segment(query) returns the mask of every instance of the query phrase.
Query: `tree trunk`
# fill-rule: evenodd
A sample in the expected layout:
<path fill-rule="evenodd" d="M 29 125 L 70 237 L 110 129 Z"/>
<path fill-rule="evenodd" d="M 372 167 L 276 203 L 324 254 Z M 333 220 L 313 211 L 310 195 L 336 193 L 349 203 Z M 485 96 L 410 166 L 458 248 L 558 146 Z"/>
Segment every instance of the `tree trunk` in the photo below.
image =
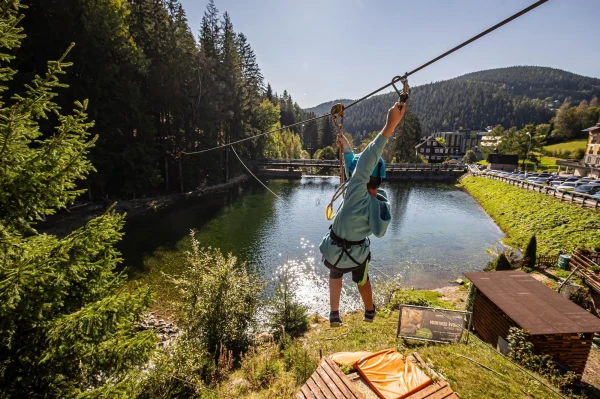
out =
<path fill-rule="evenodd" d="M 184 191 L 183 177 L 182 166 L 182 162 L 181 157 L 178 157 L 179 175 L 180 191 L 183 195 Z"/>
<path fill-rule="evenodd" d="M 169 154 L 165 155 L 164 165 L 165 175 L 165 188 L 166 192 L 169 192 L 170 187 L 169 176 Z"/>

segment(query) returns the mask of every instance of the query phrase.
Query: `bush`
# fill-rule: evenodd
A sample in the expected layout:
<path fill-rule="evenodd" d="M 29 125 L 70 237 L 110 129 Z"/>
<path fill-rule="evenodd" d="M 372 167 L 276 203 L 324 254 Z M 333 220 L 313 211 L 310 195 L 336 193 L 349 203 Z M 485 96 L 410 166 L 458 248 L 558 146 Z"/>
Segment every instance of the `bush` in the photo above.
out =
<path fill-rule="evenodd" d="M 317 368 L 317 362 L 309 356 L 307 350 L 302 347 L 299 343 L 294 342 L 282 350 L 283 361 L 286 371 L 293 373 L 297 384 L 303 384 Z"/>
<path fill-rule="evenodd" d="M 140 391 L 136 399 L 175 398 L 196 397 L 205 392 L 196 386 L 204 386 L 211 381 L 216 369 L 209 353 L 193 341 L 183 336 L 166 349 L 157 352 L 157 356 L 153 359 L 153 365 L 140 383 Z"/>
<path fill-rule="evenodd" d="M 583 159 L 585 155 L 585 150 L 580 148 L 572 152 L 571 157 L 571 159 L 578 161 Z"/>
<path fill-rule="evenodd" d="M 267 312 L 269 319 L 269 325 L 275 338 L 278 339 L 282 337 L 282 329 L 288 335 L 293 338 L 297 337 L 307 331 L 308 327 L 308 317 L 306 307 L 298 303 L 296 295 L 297 282 L 295 276 L 293 276 L 287 264 L 277 271 L 277 281 L 275 289 L 275 295 L 268 308 Z"/>
<path fill-rule="evenodd" d="M 463 163 L 473 163 L 477 162 L 477 158 L 475 152 L 472 150 L 468 150 L 463 157 L 462 162 Z"/>
<path fill-rule="evenodd" d="M 261 346 L 259 353 L 255 348 L 243 358 L 241 367 L 244 376 L 254 390 L 266 388 L 273 384 L 277 378 L 281 375 L 282 371 L 281 364 L 278 359 L 278 351 L 275 345 Z"/>
<path fill-rule="evenodd" d="M 537 250 L 537 242 L 535 234 L 530 238 L 530 239 L 525 251 L 525 257 L 528 261 L 526 266 L 532 267 L 534 266 L 536 262 Z"/>
<path fill-rule="evenodd" d="M 504 253 L 500 253 L 494 262 L 493 266 L 493 270 L 498 271 L 508 270 L 512 270 L 513 269 L 511 264 L 507 257 Z"/>
<path fill-rule="evenodd" d="M 187 253 L 187 267 L 179 278 L 173 280 L 182 297 L 181 305 L 183 328 L 186 335 L 194 339 L 200 347 L 205 348 L 213 360 L 218 364 L 221 351 L 232 351 L 236 358 L 246 351 L 251 341 L 251 331 L 256 326 L 257 311 L 264 284 L 256 275 L 248 270 L 245 263 L 239 264 L 236 257 L 229 254 L 225 257 L 219 250 L 207 249 L 200 249 L 192 231 L 192 252 Z"/>
<path fill-rule="evenodd" d="M 564 392 L 571 393 L 570 389 L 578 380 L 578 376 L 574 373 L 570 371 L 565 373 L 561 373 L 557 365 L 549 355 L 538 355 L 533 353 L 534 345 L 529 340 L 528 334 L 524 331 L 515 327 L 511 327 L 507 338 L 509 351 L 509 358 L 531 370 L 545 377 Z"/>
<path fill-rule="evenodd" d="M 314 155 L 314 159 L 327 160 L 334 160 L 338 159 L 338 151 L 332 147 L 331 146 L 327 146 L 327 147 L 317 150 Z"/>

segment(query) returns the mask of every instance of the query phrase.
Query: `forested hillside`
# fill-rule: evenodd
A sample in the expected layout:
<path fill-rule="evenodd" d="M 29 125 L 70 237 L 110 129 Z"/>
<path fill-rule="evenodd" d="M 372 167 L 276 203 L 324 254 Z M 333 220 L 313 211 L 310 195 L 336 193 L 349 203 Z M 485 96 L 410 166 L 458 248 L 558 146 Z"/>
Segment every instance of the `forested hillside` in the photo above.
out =
<path fill-rule="evenodd" d="M 549 107 L 548 103 L 558 99 L 557 107 L 570 97 L 573 103 L 583 100 L 589 101 L 595 96 L 600 96 L 600 79 L 586 77 L 551 68 L 522 66 L 483 71 L 472 73 L 450 80 L 432 83 L 412 88 L 412 108 L 419 118 L 425 135 L 432 132 L 462 128 L 473 128 L 477 129 L 500 124 L 507 128 L 513 126 L 521 127 L 529 123 L 547 123 L 555 114 L 555 108 Z M 353 134 L 368 132 L 379 129 L 387 109 L 397 96 L 394 92 L 373 97 L 358 104 L 347 113 L 344 127 Z M 325 103 L 309 110 L 325 109 L 332 103 Z"/>
<path fill-rule="evenodd" d="M 73 63 L 72 72 L 64 77 L 64 82 L 71 87 L 56 100 L 63 109 L 72 109 L 75 100 L 88 99 L 90 117 L 96 121 L 90 132 L 99 134 L 98 143 L 89 156 L 96 170 L 85 183 L 90 197 L 134 197 L 146 194 L 191 190 L 206 184 L 220 183 L 244 169 L 228 149 L 209 152 L 198 156 L 184 154 L 225 144 L 283 125 L 295 124 L 304 114 L 286 91 L 280 96 L 265 83 L 248 38 L 235 30 L 228 12 L 220 13 L 212 1 L 208 4 L 200 26 L 190 27 L 179 0 L 100 1 L 94 0 L 30 0 L 22 24 L 27 35 L 20 48 L 15 51 L 17 73 L 10 85 L 11 91 L 22 94 L 33 76 L 45 72 L 48 60 L 58 59 L 71 44 L 76 43 L 65 61 Z M 265 154 L 286 157 L 301 157 L 301 138 L 284 129 L 281 133 L 245 142 L 236 147 L 238 155 L 250 162 Z M 41 128 L 44 135 L 53 135 L 51 120 Z M 314 132 L 319 137 L 320 124 Z"/>

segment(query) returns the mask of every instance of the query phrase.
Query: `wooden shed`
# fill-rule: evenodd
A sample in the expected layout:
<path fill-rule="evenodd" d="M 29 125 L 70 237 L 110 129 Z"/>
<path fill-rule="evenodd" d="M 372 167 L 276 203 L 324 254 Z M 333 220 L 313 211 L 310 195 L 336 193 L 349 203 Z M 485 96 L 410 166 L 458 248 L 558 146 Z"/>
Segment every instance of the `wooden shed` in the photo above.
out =
<path fill-rule="evenodd" d="M 583 373 L 591 347 L 593 334 L 600 331 L 600 319 L 575 304 L 526 273 L 519 271 L 498 271 L 494 272 L 471 272 L 463 274 L 477 287 L 473 307 L 473 327 L 483 340 L 500 349 L 505 346 L 510 327 L 518 327 L 528 332 L 536 353 L 550 355 L 561 365 L 578 374 Z"/>

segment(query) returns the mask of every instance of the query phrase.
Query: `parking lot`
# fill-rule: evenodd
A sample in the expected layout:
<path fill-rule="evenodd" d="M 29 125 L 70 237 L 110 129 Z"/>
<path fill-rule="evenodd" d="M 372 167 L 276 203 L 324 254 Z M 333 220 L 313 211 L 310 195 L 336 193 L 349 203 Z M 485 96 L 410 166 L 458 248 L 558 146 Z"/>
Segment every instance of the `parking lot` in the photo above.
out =
<path fill-rule="evenodd" d="M 600 195 L 600 180 L 590 177 L 583 177 L 571 175 L 539 172 L 506 172 L 498 170 L 481 170 L 476 166 L 471 165 L 469 169 L 472 174 L 497 180 L 503 181 L 512 185 L 551 196 L 565 202 L 574 203 L 587 208 L 599 209 Z"/>

